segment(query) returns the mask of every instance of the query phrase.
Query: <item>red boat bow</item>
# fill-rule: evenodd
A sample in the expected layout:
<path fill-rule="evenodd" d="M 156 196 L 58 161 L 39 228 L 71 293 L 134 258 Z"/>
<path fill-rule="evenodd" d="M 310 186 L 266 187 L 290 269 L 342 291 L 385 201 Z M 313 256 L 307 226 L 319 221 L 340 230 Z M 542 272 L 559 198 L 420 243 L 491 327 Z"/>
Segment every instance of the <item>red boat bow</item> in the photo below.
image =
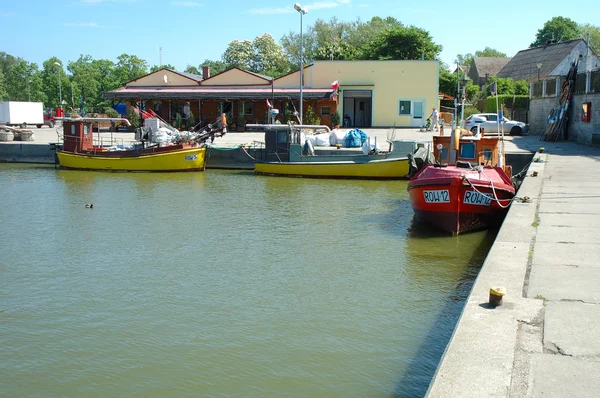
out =
<path fill-rule="evenodd" d="M 516 191 L 508 175 L 500 167 L 480 166 L 473 168 L 467 163 L 460 163 L 456 165 L 428 165 L 412 177 L 408 185 L 409 195 L 413 209 L 418 217 L 430 223 L 443 229 L 456 234 L 467 231 L 485 228 L 501 222 Z"/>

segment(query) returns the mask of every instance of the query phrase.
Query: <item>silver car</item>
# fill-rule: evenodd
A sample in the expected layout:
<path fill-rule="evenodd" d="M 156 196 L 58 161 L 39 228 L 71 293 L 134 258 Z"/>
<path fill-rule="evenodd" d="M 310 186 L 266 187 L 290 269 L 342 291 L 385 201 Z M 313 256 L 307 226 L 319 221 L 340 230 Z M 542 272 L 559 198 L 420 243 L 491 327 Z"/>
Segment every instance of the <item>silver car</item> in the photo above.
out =
<path fill-rule="evenodd" d="M 484 113 L 480 114 L 474 114 L 465 120 L 464 128 L 475 132 L 478 124 L 483 129 L 486 135 L 500 134 L 498 122 L 498 115 L 494 113 Z M 513 121 L 503 117 L 499 127 L 503 130 L 505 134 L 516 135 L 520 135 L 527 134 L 529 130 L 529 126 L 523 122 Z"/>

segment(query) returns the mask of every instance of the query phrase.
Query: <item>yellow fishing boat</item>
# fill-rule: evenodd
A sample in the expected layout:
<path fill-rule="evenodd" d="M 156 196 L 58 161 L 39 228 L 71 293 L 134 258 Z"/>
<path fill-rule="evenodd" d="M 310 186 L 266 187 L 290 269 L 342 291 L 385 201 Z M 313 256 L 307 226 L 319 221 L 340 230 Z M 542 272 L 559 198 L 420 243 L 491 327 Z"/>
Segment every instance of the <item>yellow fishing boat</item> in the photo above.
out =
<path fill-rule="evenodd" d="M 312 177 L 337 178 L 378 179 L 398 179 L 409 178 L 410 170 L 410 161 L 407 157 L 382 159 L 369 159 L 359 155 L 354 155 L 360 159 L 342 161 L 331 159 L 326 161 L 292 162 L 255 162 L 254 170 L 256 174 L 287 176 Z M 319 157 L 324 155 L 318 155 L 314 157 Z M 336 157 L 339 155 L 331 155 Z"/>
<path fill-rule="evenodd" d="M 87 118 L 79 119 L 65 119 L 63 123 L 64 135 L 64 143 L 63 148 L 57 151 L 57 155 L 59 166 L 65 169 L 88 170 L 116 171 L 153 172 L 200 171 L 205 170 L 206 156 L 206 146 L 193 142 L 187 142 L 178 144 L 160 145 L 147 145 L 143 142 L 128 149 L 110 151 L 103 147 L 94 145 L 92 133 L 92 127 L 93 119 Z"/>
<path fill-rule="evenodd" d="M 338 148 L 334 147 L 308 151 L 300 144 L 301 138 L 299 126 L 290 126 L 280 125 L 270 127 L 265 129 L 265 144 L 264 159 L 256 160 L 254 164 L 255 174 L 274 176 L 325 178 L 370 179 L 408 179 L 419 167 L 420 158 L 427 158 L 431 154 L 430 143 L 418 141 L 402 140 L 395 141 L 388 140 L 390 151 L 371 151 L 366 154 L 359 149 Z M 316 126 L 305 126 L 314 128 Z"/>

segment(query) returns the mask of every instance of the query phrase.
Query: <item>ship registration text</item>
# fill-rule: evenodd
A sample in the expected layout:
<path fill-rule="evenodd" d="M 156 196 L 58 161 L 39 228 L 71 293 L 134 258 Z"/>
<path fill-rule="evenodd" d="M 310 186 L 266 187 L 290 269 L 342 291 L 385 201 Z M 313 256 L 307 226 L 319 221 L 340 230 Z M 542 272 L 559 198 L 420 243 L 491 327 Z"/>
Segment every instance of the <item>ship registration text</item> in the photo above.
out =
<path fill-rule="evenodd" d="M 426 190 L 422 192 L 424 192 L 424 196 L 425 202 L 430 203 L 448 203 L 450 202 L 449 191 L 447 190 L 438 190 L 428 191 Z"/>
<path fill-rule="evenodd" d="M 185 157 L 185 161 L 196 161 L 198 157 L 197 154 L 192 154 L 194 155 L 186 155 Z"/>
<path fill-rule="evenodd" d="M 471 191 L 466 191 L 465 193 L 463 202 L 466 204 L 488 206 L 491 204 L 491 194 L 482 194 L 477 192 Z"/>

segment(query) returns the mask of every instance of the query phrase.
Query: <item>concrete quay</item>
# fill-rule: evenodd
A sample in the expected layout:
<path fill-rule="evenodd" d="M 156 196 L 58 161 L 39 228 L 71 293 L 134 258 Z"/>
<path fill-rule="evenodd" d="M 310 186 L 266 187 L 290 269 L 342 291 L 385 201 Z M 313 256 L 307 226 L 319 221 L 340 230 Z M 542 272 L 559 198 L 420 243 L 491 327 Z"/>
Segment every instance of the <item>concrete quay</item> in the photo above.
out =
<path fill-rule="evenodd" d="M 528 149 L 544 147 L 544 152 L 536 154 L 518 194 L 519 197 L 530 196 L 530 203 L 514 202 L 484 263 L 427 393 L 428 397 L 593 397 L 599 396 L 600 382 L 600 247 L 600 149 L 567 142 L 553 143 L 526 140 Z M 493 309 L 487 306 L 491 286 L 504 286 L 507 292 L 502 305 Z"/>

